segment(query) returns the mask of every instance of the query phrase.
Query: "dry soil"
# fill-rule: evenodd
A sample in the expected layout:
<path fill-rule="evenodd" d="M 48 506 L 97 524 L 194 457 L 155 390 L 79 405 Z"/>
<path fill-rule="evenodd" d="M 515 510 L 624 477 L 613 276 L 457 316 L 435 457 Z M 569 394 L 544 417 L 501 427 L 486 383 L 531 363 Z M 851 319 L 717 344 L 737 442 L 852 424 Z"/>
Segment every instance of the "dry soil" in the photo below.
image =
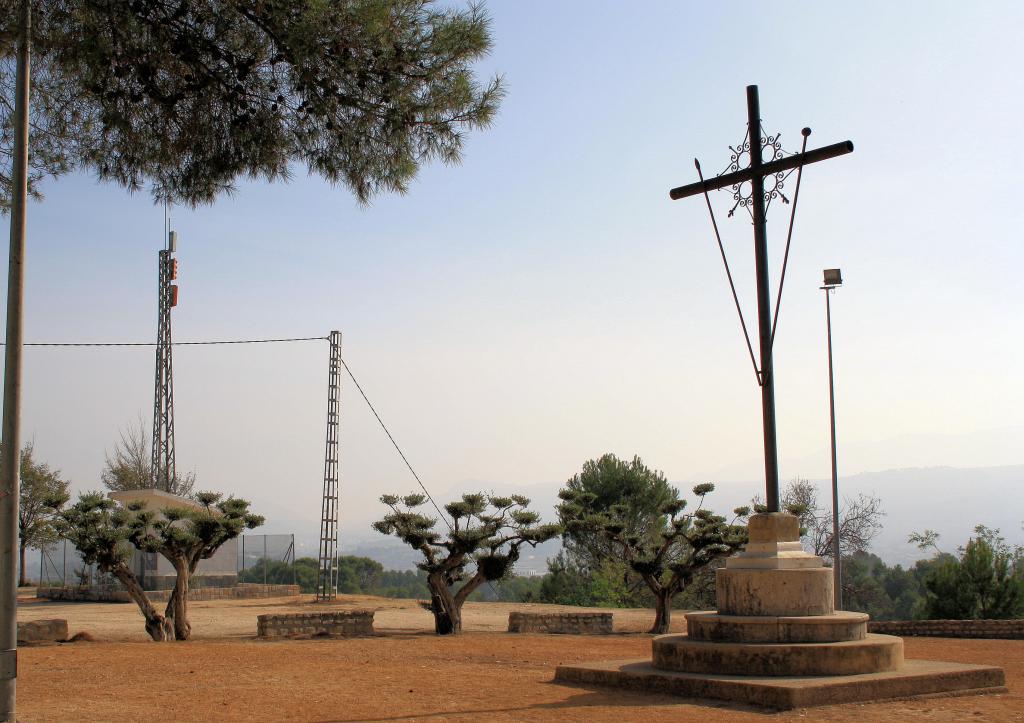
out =
<path fill-rule="evenodd" d="M 432 617 L 414 601 L 344 596 L 333 608 L 374 607 L 377 637 L 340 640 L 259 641 L 254 637 L 258 613 L 322 610 L 309 600 L 200 601 L 190 606 L 195 638 L 185 643 L 148 643 L 136 607 L 125 604 L 63 604 L 25 599 L 19 610 L 19 620 L 66 617 L 72 633 L 85 630 L 98 641 L 24 648 L 19 651 L 18 720 L 304 720 L 643 721 L 652 720 L 737 721 L 801 719 L 847 721 L 1024 721 L 1024 641 L 907 638 L 906 657 L 1003 665 L 1009 694 L 881 702 L 777 713 L 726 704 L 612 690 L 592 690 L 553 683 L 557 663 L 649 656 L 651 637 L 643 633 L 653 617 L 649 610 L 615 610 L 615 634 L 608 636 L 552 636 L 505 633 L 509 610 L 541 609 L 553 606 L 469 602 L 464 612 L 464 635 L 444 637 L 432 635 Z M 673 628 L 684 625 L 680 614 Z"/>

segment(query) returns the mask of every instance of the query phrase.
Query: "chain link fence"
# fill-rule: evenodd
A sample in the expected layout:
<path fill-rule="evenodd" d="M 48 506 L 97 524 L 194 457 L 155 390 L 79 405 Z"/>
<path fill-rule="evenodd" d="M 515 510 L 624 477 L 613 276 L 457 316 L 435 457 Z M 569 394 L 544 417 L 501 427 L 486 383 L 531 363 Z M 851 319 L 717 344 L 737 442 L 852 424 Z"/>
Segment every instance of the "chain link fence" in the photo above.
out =
<path fill-rule="evenodd" d="M 278 534 L 276 535 L 243 535 L 240 539 L 239 551 L 238 582 L 269 584 L 297 584 L 295 564 L 295 547 L 294 534 Z"/>

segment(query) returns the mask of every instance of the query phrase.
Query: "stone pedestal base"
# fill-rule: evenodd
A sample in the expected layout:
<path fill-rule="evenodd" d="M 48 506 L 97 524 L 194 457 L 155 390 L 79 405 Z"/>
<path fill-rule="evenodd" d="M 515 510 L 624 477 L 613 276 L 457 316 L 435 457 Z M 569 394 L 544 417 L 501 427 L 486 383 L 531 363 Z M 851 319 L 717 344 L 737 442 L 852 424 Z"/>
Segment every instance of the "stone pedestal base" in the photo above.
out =
<path fill-rule="evenodd" d="M 651 661 L 624 661 L 559 667 L 555 672 L 557 681 L 599 684 L 737 701 L 778 708 L 786 708 L 941 693 L 1004 691 L 1004 674 L 1000 668 L 904 660 L 902 638 L 866 633 L 868 615 L 833 610 L 833 570 L 824 567 L 821 558 L 803 551 L 799 542 L 799 520 L 786 512 L 753 515 L 748 522 L 749 543 L 743 552 L 727 560 L 726 567 L 716 572 L 717 611 L 687 614 L 688 635 L 666 635 L 653 639 Z"/>
<path fill-rule="evenodd" d="M 908 660 L 899 670 L 872 674 L 812 677 L 768 677 L 686 673 L 657 669 L 647 660 L 622 660 L 557 666 L 555 682 L 588 686 L 603 686 L 696 698 L 724 700 L 782 710 L 848 703 L 934 695 L 961 695 L 1006 693 L 1004 672 L 996 667 L 916 660 Z"/>

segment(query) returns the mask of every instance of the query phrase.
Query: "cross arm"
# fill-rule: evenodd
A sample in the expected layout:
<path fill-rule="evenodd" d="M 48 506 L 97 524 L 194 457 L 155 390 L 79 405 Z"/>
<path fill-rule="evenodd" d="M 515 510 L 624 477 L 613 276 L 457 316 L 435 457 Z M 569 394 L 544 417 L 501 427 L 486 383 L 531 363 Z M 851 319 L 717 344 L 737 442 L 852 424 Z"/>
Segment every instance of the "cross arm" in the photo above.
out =
<path fill-rule="evenodd" d="M 854 148 L 852 141 L 846 141 L 765 163 L 757 168 L 747 167 L 731 173 L 672 189 L 669 194 L 672 200 L 677 200 L 705 192 L 735 185 L 751 180 L 757 175 L 766 176 L 816 162 L 829 159 L 852 152 Z"/>

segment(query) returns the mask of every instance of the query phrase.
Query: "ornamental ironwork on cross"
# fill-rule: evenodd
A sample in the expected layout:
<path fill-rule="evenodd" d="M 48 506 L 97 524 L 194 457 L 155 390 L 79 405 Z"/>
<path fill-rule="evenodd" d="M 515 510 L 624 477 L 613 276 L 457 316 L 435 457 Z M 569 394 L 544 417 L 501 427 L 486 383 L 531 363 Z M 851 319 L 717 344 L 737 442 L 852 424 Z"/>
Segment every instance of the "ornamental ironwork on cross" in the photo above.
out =
<path fill-rule="evenodd" d="M 766 497 L 768 512 L 779 512 L 778 462 L 772 349 L 785 276 L 803 166 L 852 152 L 853 142 L 846 141 L 810 151 L 806 148 L 811 128 L 802 129 L 803 142 L 801 152 L 788 155 L 782 149 L 781 134 L 769 135 L 765 133 L 761 121 L 757 85 L 747 86 L 748 125 L 744 141 L 736 146 L 729 146 L 731 153 L 729 164 L 721 174 L 711 179 L 704 180 L 699 161 L 694 160 L 700 181 L 672 189 L 669 195 L 674 200 L 700 194 L 704 196 L 722 257 L 748 350 L 762 396 Z M 754 229 L 758 316 L 759 365 L 746 326 L 709 196 L 711 190 L 730 189 L 734 203 L 728 214 L 732 218 L 737 208 L 745 208 L 750 215 Z M 797 175 L 792 204 L 784 258 L 774 313 L 771 306 L 767 253 L 766 213 L 769 205 L 777 198 L 786 204 L 791 204 L 784 192 L 789 177 L 795 170 Z"/>

